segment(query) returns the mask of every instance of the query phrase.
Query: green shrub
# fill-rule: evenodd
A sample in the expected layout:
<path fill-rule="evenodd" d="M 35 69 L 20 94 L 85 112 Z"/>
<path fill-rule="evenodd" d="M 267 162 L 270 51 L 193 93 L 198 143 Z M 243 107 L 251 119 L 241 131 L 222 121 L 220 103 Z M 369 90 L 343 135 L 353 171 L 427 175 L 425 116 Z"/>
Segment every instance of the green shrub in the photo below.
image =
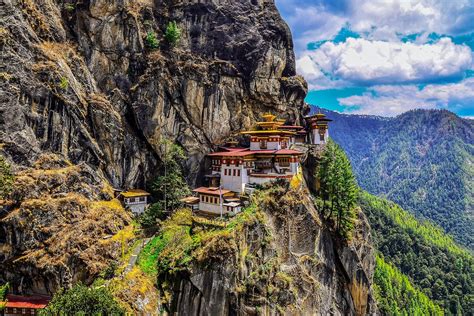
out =
<path fill-rule="evenodd" d="M 173 46 L 175 46 L 178 42 L 181 36 L 181 31 L 176 22 L 174 21 L 168 23 L 165 34 L 165 37 L 168 42 L 169 43 Z"/>
<path fill-rule="evenodd" d="M 75 4 L 73 3 L 65 3 L 64 6 L 65 10 L 69 12 L 73 12 L 75 9 Z"/>
<path fill-rule="evenodd" d="M 69 86 L 69 84 L 68 79 L 65 77 L 61 77 L 60 80 L 59 87 L 64 90 L 67 90 Z"/>
<path fill-rule="evenodd" d="M 159 48 L 159 45 L 160 43 L 155 32 L 153 31 L 148 31 L 145 39 L 148 47 L 152 48 L 150 49 L 155 49 Z"/>
<path fill-rule="evenodd" d="M 68 290 L 63 289 L 58 291 L 46 308 L 40 311 L 39 315 L 125 315 L 124 311 L 116 301 L 107 288 L 103 287 L 99 288 L 90 288 L 82 284 L 76 284 L 74 287 Z"/>
<path fill-rule="evenodd" d="M 0 285 L 0 301 L 3 301 L 5 299 L 7 292 L 8 294 L 9 287 L 9 283 L 7 282 L 6 284 L 2 285 Z"/>
<path fill-rule="evenodd" d="M 11 171 L 10 165 L 5 161 L 4 157 L 0 155 L 0 199 L 3 199 L 7 197 L 11 192 L 13 188 L 14 177 Z"/>

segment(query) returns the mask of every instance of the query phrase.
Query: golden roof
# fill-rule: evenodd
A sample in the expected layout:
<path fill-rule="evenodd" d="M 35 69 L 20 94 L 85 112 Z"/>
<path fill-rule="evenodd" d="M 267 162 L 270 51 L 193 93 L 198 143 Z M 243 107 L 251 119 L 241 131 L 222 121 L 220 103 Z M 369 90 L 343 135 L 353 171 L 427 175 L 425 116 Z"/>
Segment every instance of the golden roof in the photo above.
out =
<path fill-rule="evenodd" d="M 264 113 L 266 114 L 262 115 L 262 118 L 264 118 L 266 122 L 271 122 L 275 120 L 276 116 L 270 113 Z"/>
<path fill-rule="evenodd" d="M 120 195 L 121 195 L 127 198 L 132 197 L 134 197 L 147 196 L 151 194 L 143 190 L 139 189 L 132 189 L 120 193 Z"/>
<path fill-rule="evenodd" d="M 279 130 L 256 130 L 252 131 L 248 131 L 240 132 L 240 134 L 250 135 L 253 134 L 271 134 L 290 135 L 294 135 L 295 133 L 295 132 Z"/>

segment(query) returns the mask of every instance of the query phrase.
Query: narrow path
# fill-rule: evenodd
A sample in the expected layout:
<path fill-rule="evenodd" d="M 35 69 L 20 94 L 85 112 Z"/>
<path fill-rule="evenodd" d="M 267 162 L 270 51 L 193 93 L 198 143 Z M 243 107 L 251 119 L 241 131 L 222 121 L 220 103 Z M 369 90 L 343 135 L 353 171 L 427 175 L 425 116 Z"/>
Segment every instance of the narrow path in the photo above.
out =
<path fill-rule="evenodd" d="M 147 238 L 143 239 L 137 244 L 133 250 L 127 265 L 123 273 L 124 275 L 130 271 L 131 271 L 134 266 L 135 266 L 138 256 L 140 252 L 143 248 L 150 240 L 152 238 Z"/>

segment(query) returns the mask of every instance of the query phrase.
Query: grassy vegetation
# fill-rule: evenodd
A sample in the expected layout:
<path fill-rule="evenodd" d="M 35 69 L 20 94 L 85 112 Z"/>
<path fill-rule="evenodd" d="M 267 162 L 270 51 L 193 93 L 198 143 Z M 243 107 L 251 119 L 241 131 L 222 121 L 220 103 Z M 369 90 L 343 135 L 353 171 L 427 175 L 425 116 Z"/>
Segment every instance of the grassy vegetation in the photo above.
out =
<path fill-rule="evenodd" d="M 224 259 L 226 254 L 232 249 L 235 232 L 240 231 L 247 225 L 258 221 L 255 206 L 250 206 L 230 220 L 228 224 L 224 227 L 213 226 L 213 227 L 203 227 L 203 225 L 194 221 L 191 211 L 187 209 L 178 210 L 167 220 L 163 222 L 161 234 L 153 238 L 144 248 L 140 254 L 138 260 L 138 264 L 145 273 L 155 275 L 161 273 L 167 273 L 172 274 L 186 269 L 189 263 L 194 260 L 198 262 L 215 259 Z"/>

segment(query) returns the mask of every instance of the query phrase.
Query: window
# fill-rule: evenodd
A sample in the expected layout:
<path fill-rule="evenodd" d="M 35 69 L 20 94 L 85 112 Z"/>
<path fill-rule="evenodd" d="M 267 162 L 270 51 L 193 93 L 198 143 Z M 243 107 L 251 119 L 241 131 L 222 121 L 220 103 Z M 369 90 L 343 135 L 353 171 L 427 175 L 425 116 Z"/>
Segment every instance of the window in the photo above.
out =
<path fill-rule="evenodd" d="M 234 178 L 236 175 L 236 170 L 234 168 L 233 173 Z"/>
<path fill-rule="evenodd" d="M 281 148 L 285 149 L 286 147 L 287 149 L 287 142 L 286 141 L 282 141 L 281 146 Z"/>
<path fill-rule="evenodd" d="M 265 149 L 267 148 L 267 144 L 266 140 L 260 140 L 260 147 L 261 149 Z"/>
<path fill-rule="evenodd" d="M 135 202 L 135 198 L 129 198 L 129 202 L 131 203 Z"/>
<path fill-rule="evenodd" d="M 325 140 L 324 134 L 320 134 L 320 140 L 323 141 Z"/>
<path fill-rule="evenodd" d="M 145 201 L 145 197 L 140 197 L 139 200 L 140 202 L 144 202 Z"/>
<path fill-rule="evenodd" d="M 202 195 L 201 194 L 200 199 L 203 203 L 204 201 L 204 196 Z"/>
<path fill-rule="evenodd" d="M 237 176 L 240 177 L 240 170 L 241 169 L 237 170 Z"/>

